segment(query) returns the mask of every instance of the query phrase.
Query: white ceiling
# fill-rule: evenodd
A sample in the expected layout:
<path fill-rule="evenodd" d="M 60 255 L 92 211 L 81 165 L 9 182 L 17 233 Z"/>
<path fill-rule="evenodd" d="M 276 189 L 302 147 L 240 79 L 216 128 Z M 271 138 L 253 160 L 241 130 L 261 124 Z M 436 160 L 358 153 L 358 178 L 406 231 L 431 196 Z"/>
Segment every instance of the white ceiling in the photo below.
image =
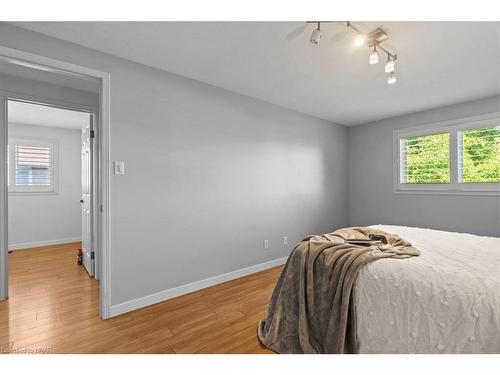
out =
<path fill-rule="evenodd" d="M 500 22 L 355 22 L 365 33 L 381 26 L 391 37 L 385 45 L 398 54 L 397 73 L 399 82 L 391 86 L 387 85 L 382 63 L 375 65 L 368 65 L 369 50 L 365 47 L 356 50 L 352 44 L 353 35 L 341 25 L 323 25 L 323 42 L 317 47 L 308 42 L 313 25 L 304 26 L 303 22 L 35 22 L 19 22 L 15 25 L 148 65 L 179 74 L 262 100 L 345 125 L 354 125 L 413 112 L 500 94 Z"/>
<path fill-rule="evenodd" d="M 8 123 L 14 123 L 41 126 L 57 127 L 71 129 L 76 129 L 80 130 L 84 126 L 88 124 L 89 118 L 89 114 L 87 113 L 40 105 L 13 101 L 8 101 Z"/>

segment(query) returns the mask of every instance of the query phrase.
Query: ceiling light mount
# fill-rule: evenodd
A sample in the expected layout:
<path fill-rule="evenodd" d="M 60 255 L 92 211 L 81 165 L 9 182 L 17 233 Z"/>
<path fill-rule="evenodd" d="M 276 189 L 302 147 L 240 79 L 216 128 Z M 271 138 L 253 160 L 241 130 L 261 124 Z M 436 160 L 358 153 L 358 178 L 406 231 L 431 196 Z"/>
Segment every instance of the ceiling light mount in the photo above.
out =
<path fill-rule="evenodd" d="M 386 32 L 379 28 L 378 28 L 366 35 L 366 45 L 369 47 L 373 47 L 389 39 L 389 37 Z"/>

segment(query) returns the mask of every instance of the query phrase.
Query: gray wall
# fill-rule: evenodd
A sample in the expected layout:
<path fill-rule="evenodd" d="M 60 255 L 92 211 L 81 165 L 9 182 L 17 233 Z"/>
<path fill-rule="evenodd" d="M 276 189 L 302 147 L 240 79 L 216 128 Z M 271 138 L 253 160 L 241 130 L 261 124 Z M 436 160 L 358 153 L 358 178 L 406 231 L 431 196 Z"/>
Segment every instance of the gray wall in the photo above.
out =
<path fill-rule="evenodd" d="M 56 140 L 58 144 L 58 166 L 55 170 L 59 173 L 57 194 L 9 194 L 9 231 L 8 235 L 9 249 L 41 246 L 50 242 L 56 242 L 60 243 L 78 241 L 81 237 L 80 183 L 81 179 L 80 172 L 81 163 L 80 158 L 81 130 L 19 124 L 9 124 L 9 137 L 26 137 L 38 139 Z"/>
<path fill-rule="evenodd" d="M 99 95 L 91 92 L 79 90 L 49 83 L 30 79 L 26 79 L 15 76 L 0 73 L 0 91 L 3 95 L 10 96 L 14 94 L 18 94 L 32 96 L 36 99 L 39 98 L 44 98 L 54 103 L 78 107 L 91 108 L 98 108 L 99 104 Z M 0 30 L 3 28 L 0 23 Z"/>
<path fill-rule="evenodd" d="M 500 236 L 500 197 L 496 196 L 397 194 L 393 192 L 393 130 L 397 129 L 494 112 L 500 112 L 500 96 L 472 102 L 465 103 L 381 121 L 349 129 L 349 221 L 351 225 L 388 224 L 414 226 L 487 235 Z"/>
<path fill-rule="evenodd" d="M 499 235 L 499 197 L 466 196 L 394 195 L 392 187 L 392 129 L 405 127 L 499 110 L 497 98 L 421 113 L 349 129 L 201 83 L 8 25 L 0 24 L 0 44 L 6 46 L 86 66 L 111 73 L 111 160 L 125 160 L 126 176 L 112 176 L 111 183 L 111 300 L 114 305 L 164 290 L 287 255 L 295 242 L 308 233 L 322 233 L 347 224 L 360 225 L 381 223 L 409 225 Z M 289 236 L 289 246 L 280 245 L 283 235 Z M 270 250 L 263 250 L 263 239 L 270 240 Z M 348 188 L 350 209 L 348 213 Z"/>
<path fill-rule="evenodd" d="M 126 175 L 111 177 L 111 300 L 113 305 L 171 288 L 288 255 L 293 244 L 308 233 L 322 233 L 347 224 L 347 132 L 346 128 L 175 75 L 143 66 L 72 44 L 3 24 L 0 28 L 0 44 L 10 47 L 106 71 L 111 73 L 111 160 L 124 160 Z M 280 238 L 288 234 L 290 246 L 280 245 Z M 262 243 L 264 239 L 270 240 L 270 250 L 264 250 Z"/>

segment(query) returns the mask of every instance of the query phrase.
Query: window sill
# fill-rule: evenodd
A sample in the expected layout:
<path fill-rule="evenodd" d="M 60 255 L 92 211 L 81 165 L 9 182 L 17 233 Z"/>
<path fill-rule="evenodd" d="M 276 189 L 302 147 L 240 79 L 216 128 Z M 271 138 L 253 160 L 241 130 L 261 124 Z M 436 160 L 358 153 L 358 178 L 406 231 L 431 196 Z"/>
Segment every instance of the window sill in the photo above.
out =
<path fill-rule="evenodd" d="M 34 196 L 41 195 L 58 195 L 58 192 L 56 191 L 9 191 L 8 194 L 10 196 L 15 196 L 34 195 Z"/>
<path fill-rule="evenodd" d="M 487 191 L 473 190 L 438 190 L 410 189 L 396 189 L 392 192 L 395 194 L 412 195 L 445 195 L 468 196 L 472 195 L 475 196 L 500 196 L 500 191 L 491 190 Z"/>

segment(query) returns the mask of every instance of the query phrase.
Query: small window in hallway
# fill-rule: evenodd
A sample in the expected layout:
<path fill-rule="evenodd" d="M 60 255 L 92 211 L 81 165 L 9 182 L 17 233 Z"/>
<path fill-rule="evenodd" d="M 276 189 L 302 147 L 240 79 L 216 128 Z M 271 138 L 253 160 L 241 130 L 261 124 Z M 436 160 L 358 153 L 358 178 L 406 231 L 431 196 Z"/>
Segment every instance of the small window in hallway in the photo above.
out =
<path fill-rule="evenodd" d="M 8 150 L 8 176 L 9 192 L 24 193 L 29 193 L 56 192 L 56 186 L 55 182 L 57 179 L 56 173 L 57 169 L 57 146 L 56 142 L 47 140 L 37 140 L 10 138 Z"/>

